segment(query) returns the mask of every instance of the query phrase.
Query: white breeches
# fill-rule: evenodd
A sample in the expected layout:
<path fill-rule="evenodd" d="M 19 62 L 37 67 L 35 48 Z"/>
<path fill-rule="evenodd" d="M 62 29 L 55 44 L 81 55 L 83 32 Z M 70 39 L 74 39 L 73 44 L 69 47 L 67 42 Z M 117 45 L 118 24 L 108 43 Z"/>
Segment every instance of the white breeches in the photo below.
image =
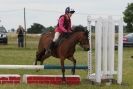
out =
<path fill-rule="evenodd" d="M 57 32 L 56 31 L 53 39 L 53 42 L 56 42 L 59 37 L 61 33 Z"/>

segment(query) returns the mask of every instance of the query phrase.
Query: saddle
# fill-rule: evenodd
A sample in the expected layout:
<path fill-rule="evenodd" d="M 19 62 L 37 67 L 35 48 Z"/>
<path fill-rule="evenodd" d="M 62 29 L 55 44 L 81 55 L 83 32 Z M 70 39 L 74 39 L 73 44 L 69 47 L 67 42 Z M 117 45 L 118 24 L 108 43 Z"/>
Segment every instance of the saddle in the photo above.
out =
<path fill-rule="evenodd" d="M 71 34 L 72 33 L 62 33 L 59 37 L 57 41 L 56 40 L 55 45 L 56 47 L 61 44 L 64 40 L 69 38 Z"/>

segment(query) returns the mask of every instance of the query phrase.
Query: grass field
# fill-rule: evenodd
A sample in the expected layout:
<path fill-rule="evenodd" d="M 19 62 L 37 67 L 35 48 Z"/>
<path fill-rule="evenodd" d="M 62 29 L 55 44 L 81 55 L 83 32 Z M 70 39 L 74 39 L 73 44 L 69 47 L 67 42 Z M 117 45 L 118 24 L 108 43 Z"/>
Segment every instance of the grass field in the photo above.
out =
<path fill-rule="evenodd" d="M 12 85 L 0 85 L 0 89 L 84 89 L 105 89 L 133 89 L 133 59 L 130 58 L 131 55 L 133 55 L 133 48 L 124 48 L 124 57 L 123 74 L 123 85 L 120 85 L 114 84 L 110 86 L 101 85 L 103 86 L 101 86 L 91 85 L 87 79 L 86 80 L 88 72 L 85 70 L 76 70 L 76 74 L 80 75 L 81 77 L 81 84 L 79 85 L 74 86 L 64 85 L 29 85 L 22 83 L 24 84 Z M 27 43 L 26 48 L 18 48 L 17 45 L 17 40 L 15 35 L 9 35 L 9 41 L 8 45 L 0 45 L 0 64 L 32 64 L 35 58 L 35 54 L 37 49 L 38 39 L 39 41 L 39 36 L 36 36 L 28 35 L 26 41 L 27 39 Z M 34 70 L 0 70 L 0 73 L 3 74 L 21 74 L 19 75 L 28 74 L 48 74 L 52 75 L 57 74 L 61 74 L 61 70 L 42 70 L 38 72 L 37 72 Z M 77 59 L 77 64 L 83 64 L 87 65 L 87 52 L 82 51 L 82 49 L 81 48 L 77 46 L 77 50 L 75 54 L 75 58 Z M 56 59 L 52 57 L 51 57 L 45 61 L 44 64 L 55 64 L 60 65 L 60 63 L 59 59 Z M 72 63 L 66 59 L 65 64 L 72 65 Z M 66 70 L 66 74 L 71 74 L 71 72 L 70 70 Z M 117 54 L 117 51 L 116 52 Z"/>

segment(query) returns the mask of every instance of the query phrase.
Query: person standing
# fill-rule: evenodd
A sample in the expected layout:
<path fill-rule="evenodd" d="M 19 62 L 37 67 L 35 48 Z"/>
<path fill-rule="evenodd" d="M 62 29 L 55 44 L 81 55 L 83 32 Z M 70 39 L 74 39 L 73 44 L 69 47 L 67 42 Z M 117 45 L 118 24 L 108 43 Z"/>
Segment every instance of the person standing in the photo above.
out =
<path fill-rule="evenodd" d="M 18 39 L 18 47 L 22 47 L 23 49 L 24 45 L 24 34 L 25 30 L 24 29 L 20 24 L 17 30 L 18 37 L 17 35 Z"/>

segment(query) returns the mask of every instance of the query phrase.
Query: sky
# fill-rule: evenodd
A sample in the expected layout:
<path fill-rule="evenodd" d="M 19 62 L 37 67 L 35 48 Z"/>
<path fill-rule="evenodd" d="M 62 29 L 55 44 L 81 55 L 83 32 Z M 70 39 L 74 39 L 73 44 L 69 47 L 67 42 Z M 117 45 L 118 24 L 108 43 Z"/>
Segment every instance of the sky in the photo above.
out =
<path fill-rule="evenodd" d="M 77 12 L 72 16 L 71 21 L 72 19 L 72 25 L 80 25 L 87 26 L 87 16 L 95 17 L 102 16 L 111 16 L 111 15 L 116 18 L 116 17 L 118 18 L 122 17 L 122 13 L 126 8 L 128 4 L 129 3 L 133 2 L 133 0 L 0 0 L 0 21 L 1 19 L 0 25 L 2 25 L 8 30 L 13 29 L 11 28 L 17 29 L 18 25 L 20 25 L 24 26 L 24 7 L 26 11 L 26 24 L 27 28 L 32 27 L 30 26 L 34 24 L 32 23 L 38 23 L 43 25 L 46 27 L 50 26 L 54 26 L 57 24 L 59 16 L 63 14 L 64 14 L 65 8 L 69 6 L 75 10 Z"/>

